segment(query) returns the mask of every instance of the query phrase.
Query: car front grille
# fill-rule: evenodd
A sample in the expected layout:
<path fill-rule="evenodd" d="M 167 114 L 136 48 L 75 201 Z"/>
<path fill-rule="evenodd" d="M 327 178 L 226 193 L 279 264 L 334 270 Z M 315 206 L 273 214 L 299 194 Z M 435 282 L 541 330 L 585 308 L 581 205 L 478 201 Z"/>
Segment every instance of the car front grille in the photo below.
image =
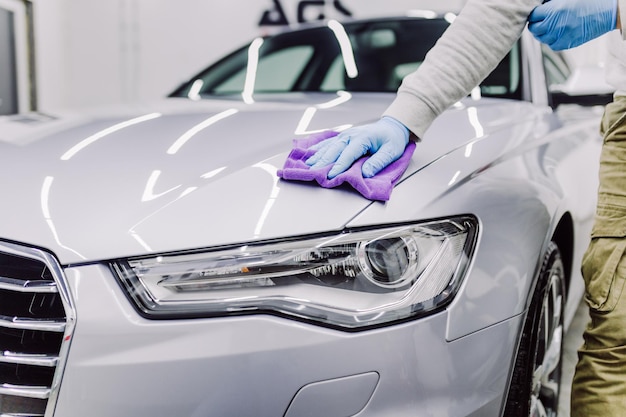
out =
<path fill-rule="evenodd" d="M 55 258 L 46 252 L 9 243 L 0 242 L 0 417 L 48 417 L 53 415 L 61 377 L 75 321 L 75 315 L 69 292 L 60 267 Z"/>

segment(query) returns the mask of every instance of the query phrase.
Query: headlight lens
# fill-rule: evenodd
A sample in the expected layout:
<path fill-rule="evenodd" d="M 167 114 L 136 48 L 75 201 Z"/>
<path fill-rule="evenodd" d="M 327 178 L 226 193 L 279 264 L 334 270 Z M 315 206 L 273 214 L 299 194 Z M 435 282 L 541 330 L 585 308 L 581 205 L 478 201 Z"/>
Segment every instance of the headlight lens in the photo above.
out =
<path fill-rule="evenodd" d="M 112 269 L 140 312 L 148 318 L 206 317 L 250 313 L 273 313 L 314 322 L 321 325 L 356 330 L 372 327 L 425 314 L 447 304 L 459 288 L 476 241 L 477 222 L 473 217 L 465 216 L 438 221 L 366 230 L 350 230 L 327 236 L 262 244 L 253 244 L 206 252 L 130 259 L 111 263 Z"/>

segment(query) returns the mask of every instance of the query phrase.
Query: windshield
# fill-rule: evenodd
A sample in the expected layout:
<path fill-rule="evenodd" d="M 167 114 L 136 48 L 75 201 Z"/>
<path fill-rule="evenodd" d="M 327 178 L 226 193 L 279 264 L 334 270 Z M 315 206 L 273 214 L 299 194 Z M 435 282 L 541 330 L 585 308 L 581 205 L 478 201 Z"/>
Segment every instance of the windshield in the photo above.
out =
<path fill-rule="evenodd" d="M 294 31 L 257 39 L 211 66 L 178 89 L 172 95 L 197 99 L 205 97 L 226 96 L 249 96 L 266 93 L 359 91 L 395 93 L 404 76 L 416 70 L 424 60 L 426 54 L 450 24 L 445 19 L 408 19 L 378 20 L 341 24 L 333 20 L 326 26 Z M 480 88 L 483 95 L 500 97 L 519 98 L 520 71 L 518 50 L 514 49 Z"/>

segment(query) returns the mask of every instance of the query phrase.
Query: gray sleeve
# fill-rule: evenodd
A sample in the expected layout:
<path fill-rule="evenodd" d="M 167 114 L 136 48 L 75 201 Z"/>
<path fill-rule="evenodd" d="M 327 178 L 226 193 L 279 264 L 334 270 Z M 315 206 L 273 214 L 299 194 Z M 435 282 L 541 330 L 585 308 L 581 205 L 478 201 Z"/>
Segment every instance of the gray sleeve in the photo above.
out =
<path fill-rule="evenodd" d="M 457 101 L 464 97 L 485 78 L 505 56 L 519 37 L 525 27 L 528 15 L 537 5 L 541 4 L 541 0 L 469 0 L 451 25 L 430 51 L 417 71 L 405 77 L 399 89 L 396 98 L 384 114 L 395 118 L 407 126 L 417 137 L 421 137 L 437 116 Z"/>

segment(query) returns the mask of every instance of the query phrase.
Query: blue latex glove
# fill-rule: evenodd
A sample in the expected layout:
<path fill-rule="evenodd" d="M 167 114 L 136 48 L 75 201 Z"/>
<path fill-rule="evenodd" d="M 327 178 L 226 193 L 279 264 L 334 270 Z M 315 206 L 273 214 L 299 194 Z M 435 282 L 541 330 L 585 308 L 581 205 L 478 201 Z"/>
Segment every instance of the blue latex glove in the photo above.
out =
<path fill-rule="evenodd" d="M 330 180 L 348 169 L 357 159 L 370 152 L 372 156 L 362 165 L 362 174 L 364 178 L 372 177 L 381 170 L 396 160 L 402 155 L 409 140 L 409 129 L 394 118 L 384 116 L 378 122 L 348 129 L 336 136 L 311 147 L 318 151 L 307 160 L 306 164 L 310 165 L 312 169 L 323 167 L 334 163 L 327 176 Z"/>
<path fill-rule="evenodd" d="M 604 34 L 616 28 L 617 18 L 617 0 L 552 0 L 535 8 L 528 18 L 530 32 L 540 41 L 548 45 L 554 50 L 562 50 L 575 47 Z"/>

